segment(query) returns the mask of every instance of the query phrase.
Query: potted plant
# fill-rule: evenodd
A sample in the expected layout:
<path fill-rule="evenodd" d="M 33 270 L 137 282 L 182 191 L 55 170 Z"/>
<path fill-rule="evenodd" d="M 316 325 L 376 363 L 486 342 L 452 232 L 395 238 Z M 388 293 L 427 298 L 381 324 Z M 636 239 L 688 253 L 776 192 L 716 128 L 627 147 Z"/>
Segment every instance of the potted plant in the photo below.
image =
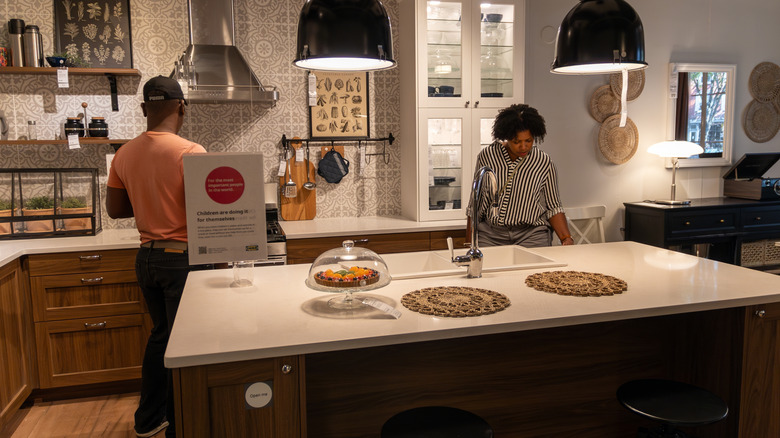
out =
<path fill-rule="evenodd" d="M 60 210 L 62 214 L 78 214 L 91 213 L 91 209 L 81 198 L 71 197 L 62 201 Z M 87 217 L 81 217 L 83 218 L 63 219 L 64 230 L 77 230 L 86 229 L 91 226 L 91 218 Z"/>
<path fill-rule="evenodd" d="M 54 203 L 51 197 L 43 195 L 30 198 L 24 204 L 22 211 L 22 216 L 54 215 Z M 53 231 L 53 220 L 43 220 L 39 221 L 25 221 L 27 232 L 48 232 Z"/>
<path fill-rule="evenodd" d="M 6 200 L 0 199 L 0 217 L 8 217 L 12 216 L 12 203 Z M 4 222 L 0 224 L 0 234 L 9 234 L 11 230 L 11 222 Z"/>

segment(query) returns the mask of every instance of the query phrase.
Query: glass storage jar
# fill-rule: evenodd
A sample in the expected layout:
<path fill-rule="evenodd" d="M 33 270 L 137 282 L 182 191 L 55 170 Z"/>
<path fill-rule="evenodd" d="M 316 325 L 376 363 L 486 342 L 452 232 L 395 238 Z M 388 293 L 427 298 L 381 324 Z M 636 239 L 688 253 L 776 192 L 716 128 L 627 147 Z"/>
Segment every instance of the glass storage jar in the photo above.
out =
<path fill-rule="evenodd" d="M 64 127 L 65 134 L 67 138 L 67 136 L 75 134 L 79 137 L 84 137 L 84 125 L 79 117 L 68 117 Z"/>
<path fill-rule="evenodd" d="M 95 138 L 108 138 L 108 126 L 103 117 L 92 117 L 88 127 L 89 129 L 89 136 Z"/>

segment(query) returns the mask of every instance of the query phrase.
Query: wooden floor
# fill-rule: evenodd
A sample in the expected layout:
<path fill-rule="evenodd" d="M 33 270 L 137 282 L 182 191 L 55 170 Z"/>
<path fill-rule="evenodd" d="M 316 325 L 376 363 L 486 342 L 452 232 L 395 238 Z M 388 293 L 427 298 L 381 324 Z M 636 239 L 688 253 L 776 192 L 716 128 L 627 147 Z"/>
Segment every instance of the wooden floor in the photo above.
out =
<path fill-rule="evenodd" d="M 126 438 L 135 438 L 133 415 L 138 403 L 139 397 L 137 393 L 48 402 L 40 402 L 28 407 L 24 407 L 19 411 L 23 416 L 15 430 L 7 437 L 14 438 Z M 164 430 L 154 437 L 159 438 L 164 437 Z"/>

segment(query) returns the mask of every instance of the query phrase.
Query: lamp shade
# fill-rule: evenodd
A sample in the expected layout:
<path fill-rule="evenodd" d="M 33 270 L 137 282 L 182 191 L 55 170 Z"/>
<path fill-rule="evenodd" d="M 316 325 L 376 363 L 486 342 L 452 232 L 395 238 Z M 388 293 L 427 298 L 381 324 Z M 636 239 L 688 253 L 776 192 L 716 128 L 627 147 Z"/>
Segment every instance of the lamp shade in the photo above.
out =
<path fill-rule="evenodd" d="M 653 145 L 648 148 L 648 152 L 662 157 L 685 158 L 702 153 L 703 149 L 700 145 L 687 141 L 664 141 Z"/>
<path fill-rule="evenodd" d="M 293 64 L 298 67 L 311 70 L 354 71 L 379 70 L 393 67 L 396 63 L 393 58 L 391 27 L 389 17 L 381 1 L 377 0 L 307 0 L 301 11 L 298 26 L 296 56 Z"/>
<path fill-rule="evenodd" d="M 569 11 L 559 27 L 555 46 L 555 55 L 551 68 L 552 73 L 567 74 L 592 74 L 613 73 L 624 69 L 631 70 L 646 68 L 644 34 L 643 27 L 640 17 L 628 3 L 622 0 L 580 0 L 579 4 Z"/>

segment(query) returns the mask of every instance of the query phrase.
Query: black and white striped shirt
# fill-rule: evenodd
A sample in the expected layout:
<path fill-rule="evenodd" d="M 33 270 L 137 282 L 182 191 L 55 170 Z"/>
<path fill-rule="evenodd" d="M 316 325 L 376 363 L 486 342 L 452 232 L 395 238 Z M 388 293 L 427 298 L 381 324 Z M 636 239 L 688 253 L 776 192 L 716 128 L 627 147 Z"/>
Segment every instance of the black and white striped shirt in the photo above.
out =
<path fill-rule="evenodd" d="M 549 218 L 564 211 L 560 201 L 556 169 L 549 155 L 534 146 L 526 157 L 512 161 L 505 147 L 499 142 L 495 142 L 479 152 L 476 162 L 476 170 L 486 165 L 495 171 L 498 185 L 493 191 L 483 189 L 480 201 L 480 214 L 479 221 L 486 221 L 490 226 L 549 225 Z M 491 208 L 495 195 L 498 194 L 497 207 Z M 507 182 L 513 172 L 514 176 Z"/>

